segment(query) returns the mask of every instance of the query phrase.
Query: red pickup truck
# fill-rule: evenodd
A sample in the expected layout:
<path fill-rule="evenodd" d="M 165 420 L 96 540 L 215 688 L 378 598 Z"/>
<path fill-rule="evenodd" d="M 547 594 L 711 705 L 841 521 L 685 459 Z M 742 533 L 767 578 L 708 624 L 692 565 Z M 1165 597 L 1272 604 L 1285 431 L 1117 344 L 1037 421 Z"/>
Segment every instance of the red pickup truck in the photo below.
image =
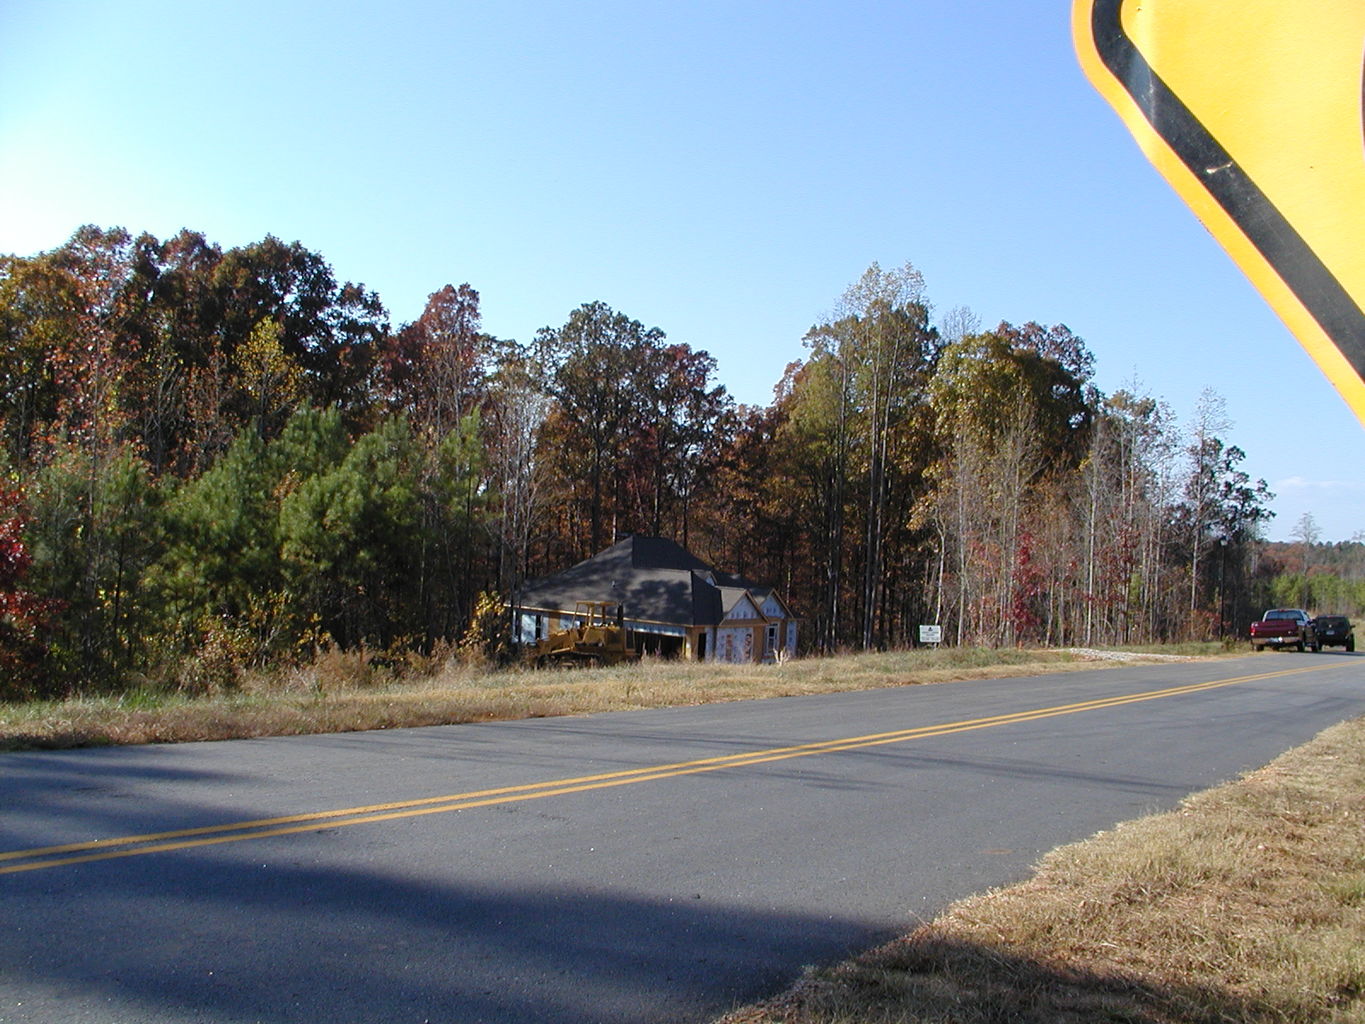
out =
<path fill-rule="evenodd" d="M 1250 628 L 1250 638 L 1254 650 L 1260 651 L 1267 647 L 1293 647 L 1301 652 L 1307 650 L 1316 651 L 1320 650 L 1312 618 L 1302 609 L 1278 608 L 1266 611 L 1261 621 L 1253 623 Z"/>

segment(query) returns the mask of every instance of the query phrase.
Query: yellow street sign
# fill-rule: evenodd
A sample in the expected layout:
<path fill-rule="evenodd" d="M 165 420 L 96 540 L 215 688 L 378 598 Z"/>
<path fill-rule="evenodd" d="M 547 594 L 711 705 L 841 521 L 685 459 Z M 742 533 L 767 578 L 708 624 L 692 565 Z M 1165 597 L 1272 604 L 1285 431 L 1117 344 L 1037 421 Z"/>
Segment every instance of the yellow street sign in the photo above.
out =
<path fill-rule="evenodd" d="M 1365 425 L 1365 195 L 1365 131 L 1363 127 L 1362 57 L 1365 52 L 1365 2 L 1352 0 L 1073 0 L 1072 27 L 1076 49 L 1087 77 L 1125 122 L 1144 152 L 1267 299 Z"/>

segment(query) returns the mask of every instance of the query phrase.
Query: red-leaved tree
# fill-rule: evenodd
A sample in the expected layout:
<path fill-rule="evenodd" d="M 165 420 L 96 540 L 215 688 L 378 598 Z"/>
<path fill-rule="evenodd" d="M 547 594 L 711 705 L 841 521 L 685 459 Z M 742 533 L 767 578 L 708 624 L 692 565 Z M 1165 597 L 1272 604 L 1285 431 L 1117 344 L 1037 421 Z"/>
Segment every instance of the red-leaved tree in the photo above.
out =
<path fill-rule="evenodd" d="M 0 699 L 25 696 L 33 692 L 38 681 L 33 674 L 42 651 L 36 635 L 51 608 L 51 604 L 22 588 L 33 558 L 23 538 L 27 522 L 20 493 L 13 490 L 0 490 Z"/>

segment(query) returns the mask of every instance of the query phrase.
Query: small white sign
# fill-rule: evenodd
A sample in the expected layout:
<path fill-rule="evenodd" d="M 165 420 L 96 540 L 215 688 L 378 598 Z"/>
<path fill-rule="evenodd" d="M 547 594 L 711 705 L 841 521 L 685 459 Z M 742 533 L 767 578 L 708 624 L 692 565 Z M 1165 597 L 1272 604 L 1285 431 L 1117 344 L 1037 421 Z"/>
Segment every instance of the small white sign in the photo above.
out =
<path fill-rule="evenodd" d="M 919 642 L 923 644 L 938 644 L 942 642 L 942 629 L 941 625 L 919 625 Z"/>

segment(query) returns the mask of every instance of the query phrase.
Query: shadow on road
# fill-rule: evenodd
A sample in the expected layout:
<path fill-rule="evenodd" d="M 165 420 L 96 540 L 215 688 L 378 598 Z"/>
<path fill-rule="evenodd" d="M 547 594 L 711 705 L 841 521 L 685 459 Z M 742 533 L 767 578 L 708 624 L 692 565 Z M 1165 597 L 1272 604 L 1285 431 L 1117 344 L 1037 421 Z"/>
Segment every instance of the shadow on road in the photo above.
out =
<path fill-rule="evenodd" d="M 7 1022 L 124 1021 L 640 1022 L 707 1019 L 737 1003 L 776 991 L 791 980 L 791 965 L 835 960 L 886 935 L 873 935 L 856 922 L 731 910 L 682 890 L 666 902 L 604 892 L 595 892 L 506 882 L 494 888 L 433 885 L 390 874 L 222 860 L 202 851 L 0 877 L 0 894 L 9 924 L 0 940 L 0 1020 Z M 308 855 L 271 846 L 257 856 Z"/>
<path fill-rule="evenodd" d="M 54 1024 L 65 1021 L 212 1022 L 477 1022 L 579 1024 L 709 1021 L 732 1007 L 782 991 L 793 981 L 793 964 L 830 964 L 888 938 L 855 921 L 735 910 L 682 890 L 666 901 L 611 893 L 554 886 L 519 886 L 514 878 L 494 887 L 429 884 L 393 874 L 280 863 L 280 856 L 309 856 L 309 851 L 263 846 L 256 862 L 226 861 L 207 851 L 0 878 L 0 894 L 10 926 L 0 938 L 0 1022 Z M 807 1010 L 835 1010 L 834 1019 L 881 1019 L 875 1011 L 914 1007 L 930 1018 L 963 1019 L 961 1011 L 974 1002 L 991 1011 L 979 1018 L 1014 1022 L 1113 1019 L 1156 1024 L 1204 1007 L 1203 1019 L 1254 1020 L 1253 1008 L 1213 986 L 1164 991 L 1122 976 L 1064 970 L 941 937 L 928 928 L 863 957 L 842 975 L 843 988 L 814 978 L 783 1003 L 784 1021 L 799 1024 Z"/>

